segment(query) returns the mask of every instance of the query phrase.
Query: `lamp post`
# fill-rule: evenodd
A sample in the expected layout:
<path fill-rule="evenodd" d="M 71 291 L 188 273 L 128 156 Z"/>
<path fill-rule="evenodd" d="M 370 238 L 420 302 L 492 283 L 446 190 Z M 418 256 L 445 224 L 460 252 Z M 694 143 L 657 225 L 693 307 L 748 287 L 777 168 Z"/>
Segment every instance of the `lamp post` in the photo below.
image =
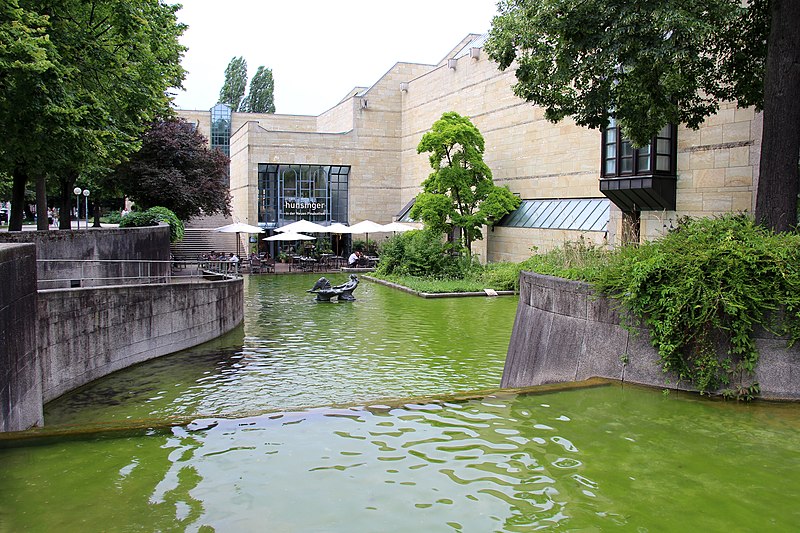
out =
<path fill-rule="evenodd" d="M 80 200 L 80 196 L 82 192 L 81 188 L 76 186 L 73 190 L 73 192 L 76 196 L 76 213 L 77 225 L 77 229 L 80 229 L 80 216 L 79 212 Z"/>
<path fill-rule="evenodd" d="M 86 220 L 85 229 L 88 229 L 89 225 L 89 219 L 88 202 L 88 198 L 90 194 L 90 192 L 88 189 L 84 189 L 82 193 L 85 198 L 85 214 Z"/>

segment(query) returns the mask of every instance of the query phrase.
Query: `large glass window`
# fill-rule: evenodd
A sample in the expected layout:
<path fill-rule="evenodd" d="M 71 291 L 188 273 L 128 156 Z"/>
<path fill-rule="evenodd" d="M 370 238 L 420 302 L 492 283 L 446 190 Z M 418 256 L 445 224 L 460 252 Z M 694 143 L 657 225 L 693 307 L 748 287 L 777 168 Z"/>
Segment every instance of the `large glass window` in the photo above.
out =
<path fill-rule="evenodd" d="M 231 108 L 225 104 L 217 104 L 211 110 L 211 134 L 210 145 L 212 149 L 217 148 L 227 156 L 230 157 L 231 118 Z"/>
<path fill-rule="evenodd" d="M 676 147 L 676 127 L 672 125 L 667 125 L 654 137 L 650 143 L 639 148 L 635 148 L 630 140 L 623 137 L 617 122 L 612 118 L 607 128 L 603 131 L 602 144 L 602 150 L 603 158 L 601 168 L 602 178 L 610 178 L 634 176 L 675 175 Z"/>
<path fill-rule="evenodd" d="M 259 221 L 268 227 L 276 227 L 300 219 L 310 220 L 318 223 L 329 222 L 347 223 L 349 166 L 270 164 L 259 164 L 258 181 L 258 201 Z"/>

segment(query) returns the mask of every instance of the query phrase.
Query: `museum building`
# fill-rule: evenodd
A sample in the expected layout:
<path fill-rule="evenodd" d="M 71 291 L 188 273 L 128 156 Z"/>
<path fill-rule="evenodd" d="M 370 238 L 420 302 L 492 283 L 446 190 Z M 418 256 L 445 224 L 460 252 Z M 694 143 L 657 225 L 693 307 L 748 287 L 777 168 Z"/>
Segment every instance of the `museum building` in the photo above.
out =
<path fill-rule="evenodd" d="M 298 219 L 351 224 L 367 219 L 382 223 L 408 219 L 408 212 L 430 171 L 428 155 L 416 153 L 421 138 L 447 110 L 469 117 L 485 138 L 485 159 L 497 185 L 506 185 L 523 201 L 518 209 L 484 232 L 484 240 L 476 242 L 474 251 L 485 261 L 519 261 L 529 257 L 534 246 L 541 252 L 579 238 L 613 245 L 622 241 L 623 213 L 642 239 L 653 238 L 675 224 L 681 215 L 708 216 L 729 212 L 752 211 L 760 150 L 761 114 L 726 102 L 695 131 L 682 125 L 667 125 L 647 146 L 635 148 L 612 122 L 604 132 L 580 127 L 568 119 L 556 124 L 545 119 L 544 110 L 513 95 L 514 68 L 502 72 L 481 48 L 487 35 L 469 34 L 436 65 L 397 62 L 370 87 L 355 87 L 339 103 L 318 116 L 238 113 L 219 103 L 209 111 L 178 111 L 178 115 L 197 125 L 210 142 L 230 156 L 230 187 L 234 220 L 273 229 Z"/>

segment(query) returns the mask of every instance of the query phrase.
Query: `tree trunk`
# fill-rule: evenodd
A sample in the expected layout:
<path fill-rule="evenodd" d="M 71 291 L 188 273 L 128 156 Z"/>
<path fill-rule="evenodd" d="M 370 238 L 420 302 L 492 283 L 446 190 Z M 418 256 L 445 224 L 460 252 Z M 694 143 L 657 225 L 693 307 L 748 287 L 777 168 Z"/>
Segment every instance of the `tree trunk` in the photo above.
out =
<path fill-rule="evenodd" d="M 8 231 L 22 231 L 22 226 L 24 218 L 25 189 L 28 177 L 26 172 L 20 167 L 16 167 L 14 171 L 12 186 L 12 191 L 11 210 Z"/>
<path fill-rule="evenodd" d="M 763 134 L 760 163 L 759 178 L 756 195 L 755 218 L 757 222 L 778 232 L 792 230 L 797 224 L 798 186 L 798 159 L 800 155 L 800 30 L 800 0 L 771 0 L 771 25 L 768 44 L 764 90 Z"/>
<path fill-rule="evenodd" d="M 97 228 L 102 227 L 100 221 L 101 211 L 99 203 L 95 202 L 92 207 L 93 217 L 93 223 L 92 227 Z"/>
<path fill-rule="evenodd" d="M 60 193 L 59 229 L 72 229 L 72 209 L 73 186 L 77 178 L 77 173 L 67 172 L 66 174 L 59 177 Z"/>
<path fill-rule="evenodd" d="M 36 176 L 36 210 L 37 230 L 41 231 L 45 231 L 49 230 L 46 183 L 46 175 L 40 172 Z"/>

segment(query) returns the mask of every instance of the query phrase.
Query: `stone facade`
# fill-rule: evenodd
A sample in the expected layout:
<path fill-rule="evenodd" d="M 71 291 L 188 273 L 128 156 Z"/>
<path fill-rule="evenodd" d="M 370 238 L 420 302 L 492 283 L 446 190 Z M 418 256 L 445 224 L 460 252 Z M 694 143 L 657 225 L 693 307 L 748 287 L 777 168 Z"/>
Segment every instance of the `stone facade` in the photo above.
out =
<path fill-rule="evenodd" d="M 416 148 L 422 136 L 444 112 L 455 111 L 470 118 L 486 140 L 485 160 L 497 185 L 506 185 L 523 199 L 567 199 L 604 198 L 598 183 L 601 166 L 601 132 L 577 126 L 570 119 L 554 124 L 545 119 L 543 109 L 523 101 L 513 94 L 514 68 L 501 72 L 480 47 L 481 35 L 469 34 L 436 65 L 397 63 L 370 88 L 355 88 L 342 101 L 318 117 L 234 113 L 232 117 L 231 160 L 231 190 L 235 219 L 257 225 L 258 163 L 350 165 L 348 223 L 369 219 L 383 224 L 392 221 L 401 209 L 420 192 L 420 184 L 430 173 L 427 154 L 418 154 Z M 760 144 L 761 115 L 726 103 L 696 131 L 679 125 L 677 136 L 677 176 L 676 211 L 644 211 L 641 216 L 641 237 L 654 238 L 683 215 L 704 216 L 753 209 Z M 621 210 L 612 208 L 607 231 L 499 227 L 485 231 L 477 253 L 490 261 L 525 259 L 534 247 L 542 251 L 580 237 L 599 243 L 617 244 L 621 230 Z M 210 120 L 209 112 L 181 111 L 180 115 L 195 122 L 208 135 Z"/>

